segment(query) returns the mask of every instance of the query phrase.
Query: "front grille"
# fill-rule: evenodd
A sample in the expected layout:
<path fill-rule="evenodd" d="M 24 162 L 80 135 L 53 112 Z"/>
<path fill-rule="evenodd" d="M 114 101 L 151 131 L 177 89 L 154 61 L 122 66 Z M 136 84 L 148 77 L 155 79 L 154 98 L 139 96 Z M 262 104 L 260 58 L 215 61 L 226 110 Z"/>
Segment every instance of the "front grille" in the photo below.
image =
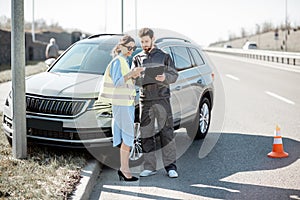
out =
<path fill-rule="evenodd" d="M 83 108 L 86 102 L 85 100 L 67 99 L 56 99 L 44 97 L 34 96 L 26 96 L 26 111 L 30 112 L 46 114 L 62 115 L 71 116 L 77 115 Z"/>

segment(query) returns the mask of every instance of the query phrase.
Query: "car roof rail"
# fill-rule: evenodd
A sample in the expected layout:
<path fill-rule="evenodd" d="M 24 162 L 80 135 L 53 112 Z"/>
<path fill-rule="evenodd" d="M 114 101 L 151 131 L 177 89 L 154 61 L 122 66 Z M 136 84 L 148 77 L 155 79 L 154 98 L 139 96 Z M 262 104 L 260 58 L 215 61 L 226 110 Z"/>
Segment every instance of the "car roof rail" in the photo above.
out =
<path fill-rule="evenodd" d="M 162 42 L 164 40 L 181 40 L 185 42 L 192 43 L 188 40 L 183 38 L 173 37 L 163 37 L 158 39 L 154 42 L 157 43 Z"/>
<path fill-rule="evenodd" d="M 112 34 L 106 33 L 104 34 L 95 34 L 88 37 L 88 39 L 96 38 L 102 36 L 108 36 L 106 35 L 111 36 L 117 35 L 118 36 L 123 36 L 123 34 Z"/>

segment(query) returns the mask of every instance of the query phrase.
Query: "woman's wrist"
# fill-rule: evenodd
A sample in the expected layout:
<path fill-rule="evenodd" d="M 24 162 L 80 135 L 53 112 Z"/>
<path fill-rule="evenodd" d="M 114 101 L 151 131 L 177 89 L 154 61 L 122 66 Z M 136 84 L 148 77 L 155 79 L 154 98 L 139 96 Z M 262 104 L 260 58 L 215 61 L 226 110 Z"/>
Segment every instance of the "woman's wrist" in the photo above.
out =
<path fill-rule="evenodd" d="M 132 72 L 130 70 L 130 72 L 126 74 L 124 78 L 127 80 L 131 79 L 132 77 Z"/>

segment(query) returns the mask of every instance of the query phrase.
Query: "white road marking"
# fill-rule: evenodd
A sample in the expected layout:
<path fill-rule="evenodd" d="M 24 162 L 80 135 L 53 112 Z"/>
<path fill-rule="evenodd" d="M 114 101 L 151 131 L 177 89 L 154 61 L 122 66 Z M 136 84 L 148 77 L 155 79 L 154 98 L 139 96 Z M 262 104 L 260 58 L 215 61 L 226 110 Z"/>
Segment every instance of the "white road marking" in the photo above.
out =
<path fill-rule="evenodd" d="M 266 90 L 266 94 L 267 94 L 280 100 L 285 102 L 289 104 L 295 105 L 296 104 L 292 101 L 286 98 L 271 92 L 267 91 Z"/>
<path fill-rule="evenodd" d="M 230 74 L 226 74 L 227 77 L 237 81 L 241 81 L 240 80 L 239 78 L 234 76 Z"/>
<path fill-rule="evenodd" d="M 231 189 L 223 187 L 218 186 L 214 186 L 201 184 L 193 184 L 195 185 L 190 185 L 192 186 L 202 188 L 207 188 L 218 189 L 223 190 L 234 193 L 240 193 L 240 191 L 238 190 Z"/>

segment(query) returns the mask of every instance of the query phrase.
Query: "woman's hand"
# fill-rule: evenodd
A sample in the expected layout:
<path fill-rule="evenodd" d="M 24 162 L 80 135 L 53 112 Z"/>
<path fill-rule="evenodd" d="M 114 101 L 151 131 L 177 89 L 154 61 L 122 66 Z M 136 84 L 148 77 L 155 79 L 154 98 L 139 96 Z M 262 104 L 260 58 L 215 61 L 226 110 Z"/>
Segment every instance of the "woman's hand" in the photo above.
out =
<path fill-rule="evenodd" d="M 145 69 L 144 67 L 136 67 L 131 70 L 132 75 L 131 76 L 132 78 L 136 78 L 140 76 L 142 71 L 146 70 Z"/>

